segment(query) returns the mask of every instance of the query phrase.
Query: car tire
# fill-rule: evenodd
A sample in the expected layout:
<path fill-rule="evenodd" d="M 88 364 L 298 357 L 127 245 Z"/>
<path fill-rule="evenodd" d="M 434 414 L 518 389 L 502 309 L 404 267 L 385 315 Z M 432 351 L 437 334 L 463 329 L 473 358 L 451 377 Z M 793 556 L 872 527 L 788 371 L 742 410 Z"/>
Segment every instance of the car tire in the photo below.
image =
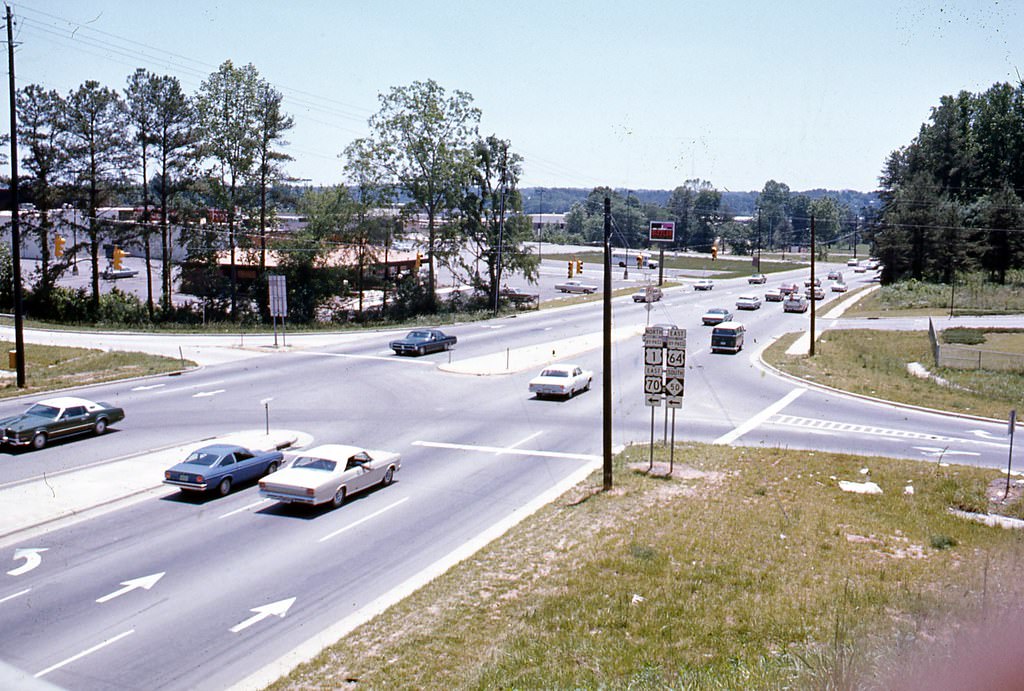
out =
<path fill-rule="evenodd" d="M 394 471 L 394 467 L 389 467 L 386 472 L 381 482 L 382 486 L 386 486 L 390 485 L 393 481 Z"/>
<path fill-rule="evenodd" d="M 31 445 L 33 449 L 38 450 L 44 448 L 47 442 L 47 436 L 45 432 L 36 432 L 32 438 Z"/>
<path fill-rule="evenodd" d="M 335 507 L 339 507 L 345 502 L 346 496 L 346 490 L 344 487 L 340 487 L 335 493 L 332 499 L 332 505 Z"/>
<path fill-rule="evenodd" d="M 217 487 L 218 492 L 221 496 L 225 496 L 229 494 L 231 490 L 232 486 L 232 481 L 230 477 L 224 477 L 220 482 Z"/>
<path fill-rule="evenodd" d="M 107 421 L 105 418 L 97 419 L 94 425 L 94 432 L 96 435 L 100 435 L 104 434 L 107 428 Z"/>
<path fill-rule="evenodd" d="M 426 352 L 425 348 L 421 346 L 422 347 L 418 347 L 416 352 L 417 356 L 423 356 Z"/>
<path fill-rule="evenodd" d="M 266 474 L 270 474 L 276 472 L 278 468 L 278 461 L 273 461 L 268 465 L 267 469 Z"/>
<path fill-rule="evenodd" d="M 583 390 L 585 392 L 590 390 L 591 388 L 592 383 L 592 379 L 588 379 L 587 383 Z"/>

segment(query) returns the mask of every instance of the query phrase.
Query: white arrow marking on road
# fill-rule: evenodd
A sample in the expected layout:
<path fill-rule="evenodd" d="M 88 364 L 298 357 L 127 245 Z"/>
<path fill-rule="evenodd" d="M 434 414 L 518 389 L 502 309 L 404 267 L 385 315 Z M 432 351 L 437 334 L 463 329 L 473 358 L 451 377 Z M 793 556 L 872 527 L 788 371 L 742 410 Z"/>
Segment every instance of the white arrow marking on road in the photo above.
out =
<path fill-rule="evenodd" d="M 165 571 L 159 573 L 127 581 L 120 583 L 124 587 L 100 598 L 95 601 L 98 603 L 104 603 L 136 589 L 141 588 L 149 590 L 165 575 Z"/>
<path fill-rule="evenodd" d="M 978 437 L 985 439 L 996 440 L 1000 440 L 1001 438 L 986 431 L 982 430 L 969 430 L 969 433 L 973 434 Z"/>
<path fill-rule="evenodd" d="M 25 564 L 6 573 L 9 575 L 14 576 L 22 575 L 38 567 L 41 563 L 42 559 L 40 553 L 48 550 L 48 548 L 20 548 L 15 550 L 13 560 L 26 559 Z"/>
<path fill-rule="evenodd" d="M 241 622 L 230 629 L 231 633 L 237 633 L 270 616 L 277 616 L 283 619 L 288 610 L 295 601 L 295 597 L 286 599 L 249 610 L 257 614 Z"/>
<path fill-rule="evenodd" d="M 922 454 L 930 456 L 953 456 L 957 455 L 962 456 L 980 456 L 980 453 L 961 451 L 949 450 L 937 447 L 921 447 L 917 446 L 913 448 L 922 452 Z"/>
<path fill-rule="evenodd" d="M 133 391 L 142 391 L 154 389 L 162 387 L 166 385 L 161 383 L 161 384 L 138 386 L 131 389 Z"/>
<path fill-rule="evenodd" d="M 195 393 L 192 397 L 196 398 L 197 397 L 209 397 L 217 395 L 226 391 L 226 390 L 222 389 L 217 390 Z"/>

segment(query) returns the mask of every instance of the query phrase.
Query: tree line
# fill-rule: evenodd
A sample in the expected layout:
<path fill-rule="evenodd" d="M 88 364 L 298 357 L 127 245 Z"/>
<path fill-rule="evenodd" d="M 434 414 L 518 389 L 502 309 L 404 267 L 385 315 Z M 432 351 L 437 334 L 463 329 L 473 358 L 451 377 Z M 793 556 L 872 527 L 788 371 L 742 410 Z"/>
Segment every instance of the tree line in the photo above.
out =
<path fill-rule="evenodd" d="M 911 143 L 891 153 L 881 175 L 882 212 L 874 224 L 873 237 L 884 263 L 883 281 L 889 282 L 907 278 L 952 284 L 960 272 L 978 272 L 999 283 L 1006 283 L 1010 272 L 1024 268 L 1024 102 L 1024 84 L 999 83 L 979 94 L 962 91 L 955 96 L 944 95 Z"/>

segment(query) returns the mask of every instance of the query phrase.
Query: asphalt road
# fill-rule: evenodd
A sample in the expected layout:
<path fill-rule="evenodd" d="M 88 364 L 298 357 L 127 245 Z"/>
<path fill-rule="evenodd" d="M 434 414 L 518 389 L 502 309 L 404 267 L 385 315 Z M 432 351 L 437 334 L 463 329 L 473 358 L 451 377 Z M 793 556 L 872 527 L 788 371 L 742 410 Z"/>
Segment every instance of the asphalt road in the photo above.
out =
<path fill-rule="evenodd" d="M 492 376 L 456 374 L 437 369 L 440 364 L 591 333 L 600 344 L 600 302 L 445 328 L 460 338 L 455 351 L 417 358 L 395 357 L 387 348 L 390 332 L 295 343 L 293 349 L 208 367 L 182 375 L 91 387 L 81 395 L 124 406 L 129 416 L 107 435 L 59 443 L 40 451 L 0 455 L 0 487 L 194 439 L 264 425 L 262 399 L 270 398 L 270 425 L 304 431 L 320 442 L 348 442 L 401 451 L 404 463 L 394 485 L 370 492 L 335 510 L 289 508 L 261 499 L 252 485 L 223 498 L 190 499 L 170 490 L 88 520 L 0 543 L 0 659 L 30 675 L 70 689 L 219 689 L 233 685 L 327 629 L 337 635 L 340 622 L 356 622 L 373 606 L 423 580 L 488 532 L 521 514 L 540 496 L 593 467 L 601 452 L 601 353 L 596 347 L 572 359 L 595 371 L 594 389 L 565 402 L 531 399 L 525 387 L 535 370 Z M 778 302 L 738 316 L 748 327 L 747 346 L 739 355 L 709 354 L 710 327 L 700 326 L 700 315 L 711 306 L 732 307 L 737 295 L 752 292 L 743 279 L 733 279 L 706 293 L 677 287 L 649 310 L 626 297 L 616 300 L 615 328 L 670 321 L 688 330 L 686 396 L 677 417 L 676 439 L 835 451 L 1005 466 L 1005 425 L 930 414 L 812 389 L 768 373 L 756 362 L 755 351 L 781 333 L 807 327 L 808 315 L 784 314 Z M 639 335 L 614 345 L 614 443 L 646 442 L 652 421 L 642 393 L 642 349 Z M 662 410 L 655 408 L 657 437 L 662 438 Z M 0 414 L 19 409 L 24 402 L 6 402 Z M 866 279 L 847 275 L 851 285 Z"/>

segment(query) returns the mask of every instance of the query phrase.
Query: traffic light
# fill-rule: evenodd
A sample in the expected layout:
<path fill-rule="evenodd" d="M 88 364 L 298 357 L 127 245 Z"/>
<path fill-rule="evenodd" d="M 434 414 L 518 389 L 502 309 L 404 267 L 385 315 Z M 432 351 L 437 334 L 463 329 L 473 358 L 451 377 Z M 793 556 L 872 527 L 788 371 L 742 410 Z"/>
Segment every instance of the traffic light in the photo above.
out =
<path fill-rule="evenodd" d="M 583 264 L 582 260 L 577 259 L 576 262 L 576 270 L 578 274 L 582 274 L 583 268 Z"/>
<path fill-rule="evenodd" d="M 415 263 L 414 270 L 418 273 L 421 267 L 422 259 L 421 252 L 417 251 Z"/>
<path fill-rule="evenodd" d="M 637 255 L 636 259 L 637 267 L 638 268 L 643 268 L 643 256 L 641 255 Z"/>
<path fill-rule="evenodd" d="M 120 270 L 124 267 L 122 261 L 126 254 L 123 250 L 116 246 L 113 250 L 112 261 L 112 265 L 115 270 Z"/>
<path fill-rule="evenodd" d="M 711 254 L 712 260 L 716 260 L 718 252 L 718 248 L 717 246 L 713 246 L 711 250 Z"/>
<path fill-rule="evenodd" d="M 572 259 L 567 262 L 568 266 L 568 271 L 567 275 L 569 279 L 573 277 L 573 271 L 574 265 Z"/>
<path fill-rule="evenodd" d="M 62 235 L 56 235 L 54 239 L 54 255 L 59 258 L 63 257 L 66 240 Z"/>

